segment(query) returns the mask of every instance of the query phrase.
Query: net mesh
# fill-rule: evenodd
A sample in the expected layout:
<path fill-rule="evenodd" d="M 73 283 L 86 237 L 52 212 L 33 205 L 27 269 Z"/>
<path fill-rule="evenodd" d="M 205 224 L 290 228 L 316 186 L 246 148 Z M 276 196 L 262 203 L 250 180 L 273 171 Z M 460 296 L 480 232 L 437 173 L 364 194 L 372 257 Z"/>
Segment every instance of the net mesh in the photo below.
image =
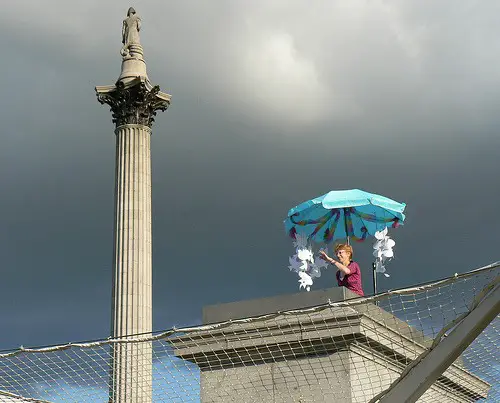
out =
<path fill-rule="evenodd" d="M 335 302 L 300 310 L 282 312 L 189 328 L 175 329 L 152 335 L 103 340 L 89 343 L 76 343 L 37 349 L 21 349 L 0 353 L 0 402 L 101 402 L 105 401 L 170 402 L 254 402 L 258 401 L 289 402 L 368 402 L 391 385 L 414 360 L 452 331 L 458 320 L 474 307 L 474 302 L 484 289 L 499 281 L 499 264 L 491 266 L 429 284 L 385 293 L 371 297 Z M 498 348 L 498 315 L 452 365 L 448 367 L 418 401 L 430 402 L 500 401 L 500 368 Z M 117 354 L 121 357 L 121 368 L 115 368 Z"/>

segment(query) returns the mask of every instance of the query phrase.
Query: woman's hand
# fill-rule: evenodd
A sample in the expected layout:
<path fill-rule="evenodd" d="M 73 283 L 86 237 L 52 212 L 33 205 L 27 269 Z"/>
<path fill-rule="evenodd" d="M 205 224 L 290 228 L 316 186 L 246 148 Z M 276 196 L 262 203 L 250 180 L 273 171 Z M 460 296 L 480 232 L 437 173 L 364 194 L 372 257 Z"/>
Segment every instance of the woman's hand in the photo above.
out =
<path fill-rule="evenodd" d="M 331 258 L 327 255 L 325 251 L 321 250 L 319 253 L 319 257 L 327 262 L 331 263 L 331 264 L 335 263 L 335 260 Z"/>
<path fill-rule="evenodd" d="M 319 253 L 319 257 L 324 260 L 335 266 L 337 269 L 348 275 L 351 273 L 350 269 L 345 265 L 328 256 L 325 251 L 320 251 Z"/>

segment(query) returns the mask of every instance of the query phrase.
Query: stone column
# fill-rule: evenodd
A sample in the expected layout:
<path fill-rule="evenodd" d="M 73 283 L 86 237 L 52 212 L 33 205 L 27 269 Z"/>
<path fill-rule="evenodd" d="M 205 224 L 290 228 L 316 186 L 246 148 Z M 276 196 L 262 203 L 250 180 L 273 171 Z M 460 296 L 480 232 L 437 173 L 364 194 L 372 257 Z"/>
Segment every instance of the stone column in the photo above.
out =
<path fill-rule="evenodd" d="M 151 128 L 157 110 L 166 110 L 170 103 L 170 96 L 159 91 L 159 87 L 151 85 L 144 70 L 144 75 L 134 78 L 122 74 L 116 85 L 96 87 L 98 100 L 111 106 L 113 121 L 116 125 L 116 163 L 115 216 L 112 311 L 112 338 L 127 339 L 126 343 L 114 343 L 111 363 L 110 402 L 117 403 L 146 403 L 152 401 L 152 345 L 147 342 L 136 342 L 132 340 L 152 334 L 152 262 L 151 165 L 150 148 Z"/>
<path fill-rule="evenodd" d="M 114 275 L 113 316 L 113 337 L 120 337 L 143 334 L 148 335 L 152 330 L 152 280 L 151 178 L 150 141 L 151 130 L 148 126 L 133 124 L 120 125 L 115 131 L 116 137 L 116 193 Z M 113 360 L 113 402 L 147 402 L 152 400 L 152 358 L 151 343 L 140 342 L 115 345 Z"/>
<path fill-rule="evenodd" d="M 170 95 L 161 92 L 159 87 L 151 84 L 147 75 L 143 49 L 139 42 L 140 19 L 131 7 L 124 22 L 121 73 L 115 85 L 95 87 L 99 103 L 110 105 L 113 121 L 116 125 L 116 171 L 112 311 L 112 338 L 125 341 L 112 343 L 112 353 L 109 401 L 113 403 L 147 403 L 152 401 L 152 343 L 135 341 L 152 333 L 152 260 L 151 169 L 150 144 L 151 130 L 156 112 L 166 110 L 170 104 Z"/>

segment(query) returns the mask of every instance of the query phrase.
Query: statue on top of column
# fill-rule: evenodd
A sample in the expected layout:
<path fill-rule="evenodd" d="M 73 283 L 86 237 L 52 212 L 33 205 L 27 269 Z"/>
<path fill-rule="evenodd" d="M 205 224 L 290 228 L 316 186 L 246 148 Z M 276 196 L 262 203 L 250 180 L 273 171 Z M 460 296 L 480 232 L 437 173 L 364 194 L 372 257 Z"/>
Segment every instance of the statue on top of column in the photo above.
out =
<path fill-rule="evenodd" d="M 130 55 L 130 45 L 140 45 L 140 38 L 139 33 L 141 26 L 141 20 L 139 16 L 138 17 L 135 10 L 133 7 L 129 7 L 127 14 L 127 18 L 123 20 L 122 33 L 122 40 L 123 46 L 120 53 L 124 58 Z"/>

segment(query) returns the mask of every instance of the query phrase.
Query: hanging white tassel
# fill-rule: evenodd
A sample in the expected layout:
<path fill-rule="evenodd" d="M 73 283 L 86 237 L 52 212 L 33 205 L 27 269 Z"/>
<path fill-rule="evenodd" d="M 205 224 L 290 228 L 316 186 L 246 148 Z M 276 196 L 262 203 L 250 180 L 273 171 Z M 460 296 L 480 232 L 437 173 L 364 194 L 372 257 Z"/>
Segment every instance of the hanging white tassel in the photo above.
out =
<path fill-rule="evenodd" d="M 309 276 L 306 272 L 302 271 L 301 271 L 298 273 L 300 278 L 299 281 L 299 289 L 304 288 L 308 291 L 310 291 L 310 287 L 313 283 L 311 276 Z"/>
<path fill-rule="evenodd" d="M 395 246 L 395 241 L 390 238 L 388 234 L 388 230 L 389 229 L 385 228 L 381 231 L 377 231 L 374 236 L 375 236 L 376 240 L 373 247 L 374 251 L 373 254 L 376 258 L 375 265 L 375 271 L 384 274 L 384 276 L 389 277 L 389 274 L 386 273 L 386 269 L 384 264 L 386 261 L 391 259 L 394 255 L 393 247 Z"/>
<path fill-rule="evenodd" d="M 305 288 L 309 292 L 313 282 L 313 278 L 317 278 L 321 276 L 321 270 L 327 267 L 328 263 L 318 257 L 315 258 L 311 248 L 308 244 L 307 237 L 297 234 L 294 243 L 293 243 L 296 249 L 296 252 L 293 256 L 289 257 L 289 265 L 288 267 L 290 271 L 295 271 L 299 276 L 299 289 Z"/>

